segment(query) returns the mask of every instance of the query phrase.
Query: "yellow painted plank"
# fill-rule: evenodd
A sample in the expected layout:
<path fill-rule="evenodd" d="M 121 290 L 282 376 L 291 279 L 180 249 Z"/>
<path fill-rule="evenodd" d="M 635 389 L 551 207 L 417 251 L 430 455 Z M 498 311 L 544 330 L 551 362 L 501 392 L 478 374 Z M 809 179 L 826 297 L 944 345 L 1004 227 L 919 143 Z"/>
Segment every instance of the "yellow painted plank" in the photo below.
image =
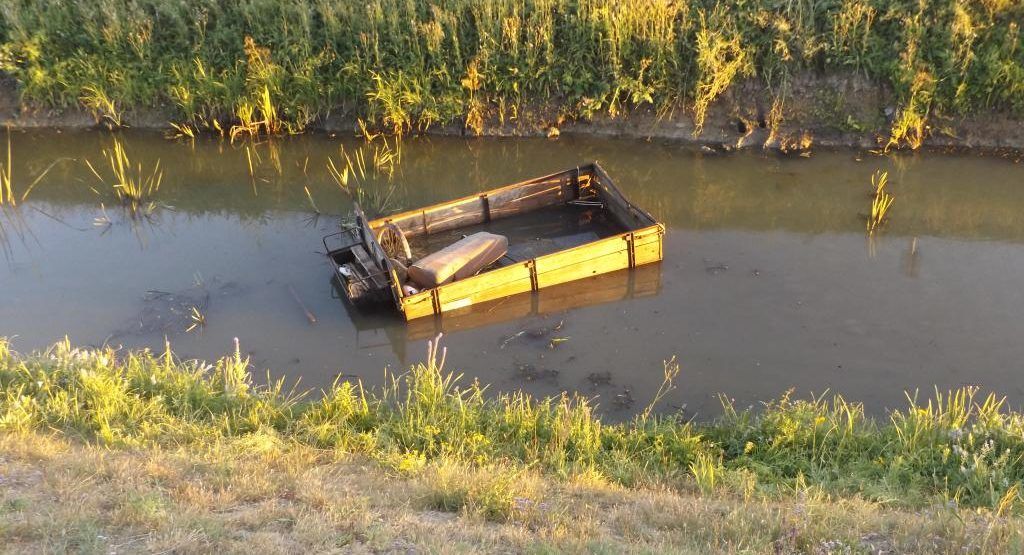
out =
<path fill-rule="evenodd" d="M 507 282 L 493 287 L 477 290 L 470 294 L 457 298 L 450 298 L 441 304 L 442 312 L 464 308 L 487 301 L 531 291 L 532 287 L 530 278 Z"/>
<path fill-rule="evenodd" d="M 407 320 L 410 320 L 434 314 L 434 311 L 431 291 L 427 290 L 411 296 L 405 297 L 401 300 L 404 315 Z"/>
<path fill-rule="evenodd" d="M 575 264 L 579 262 L 588 260 L 616 252 L 625 252 L 627 244 L 623 234 L 603 239 L 575 247 L 538 257 L 536 263 L 538 273 L 545 273 Z"/>
<path fill-rule="evenodd" d="M 500 286 L 504 284 L 524 279 L 530 281 L 530 272 L 526 263 L 520 263 L 493 270 L 468 278 L 440 286 L 439 291 L 440 298 L 442 303 L 465 297 L 479 291 Z"/>
<path fill-rule="evenodd" d="M 638 266 L 659 261 L 662 259 L 662 249 L 660 241 L 636 247 L 634 253 L 634 264 Z"/>
<path fill-rule="evenodd" d="M 622 250 L 606 254 L 590 259 L 580 260 L 552 271 L 538 273 L 537 279 L 539 288 L 546 287 L 577 280 L 627 268 L 629 267 L 629 259 L 627 251 L 624 247 Z"/>

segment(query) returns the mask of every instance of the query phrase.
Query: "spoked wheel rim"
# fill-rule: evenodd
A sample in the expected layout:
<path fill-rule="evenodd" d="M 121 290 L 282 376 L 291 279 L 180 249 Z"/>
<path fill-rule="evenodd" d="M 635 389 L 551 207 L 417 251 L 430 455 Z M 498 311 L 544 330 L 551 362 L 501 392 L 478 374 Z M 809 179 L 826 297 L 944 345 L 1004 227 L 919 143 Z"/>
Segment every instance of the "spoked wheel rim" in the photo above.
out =
<path fill-rule="evenodd" d="M 405 264 L 411 259 L 411 252 L 409 244 L 402 230 L 395 223 L 388 222 L 378 231 L 378 242 L 388 256 Z"/>

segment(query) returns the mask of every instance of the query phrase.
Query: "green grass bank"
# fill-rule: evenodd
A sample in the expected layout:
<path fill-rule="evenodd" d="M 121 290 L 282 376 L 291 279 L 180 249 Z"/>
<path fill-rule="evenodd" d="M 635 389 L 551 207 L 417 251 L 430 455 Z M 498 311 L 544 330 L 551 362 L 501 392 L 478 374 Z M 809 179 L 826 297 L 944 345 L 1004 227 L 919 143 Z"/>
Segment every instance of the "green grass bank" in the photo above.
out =
<path fill-rule="evenodd" d="M 185 481 L 215 497 L 217 484 L 256 489 L 254 503 L 291 495 L 315 468 L 352 468 L 367 497 L 397 495 L 402 512 L 458 513 L 485 528 L 495 523 L 521 530 L 523 542 L 546 538 L 557 549 L 594 549 L 572 530 L 607 522 L 609 498 L 633 507 L 625 531 L 592 540 L 614 545 L 644 527 L 655 527 L 644 543 L 626 542 L 633 547 L 736 551 L 747 537 L 758 552 L 782 542 L 788 551 L 822 552 L 821 543 L 863 551 L 864 538 L 878 532 L 883 541 L 909 551 L 940 552 L 1023 549 L 1024 414 L 1009 409 L 995 398 L 964 389 L 917 402 L 882 419 L 866 418 L 860 405 L 839 398 L 811 400 L 778 399 L 755 411 L 737 411 L 727 405 L 722 417 L 710 422 L 689 422 L 650 410 L 625 423 L 603 423 L 586 400 L 577 398 L 532 399 L 522 394 L 493 392 L 446 372 L 438 351 L 381 390 L 365 391 L 357 384 L 341 382 L 318 397 L 300 398 L 276 384 L 256 386 L 249 362 L 237 353 L 212 363 L 178 360 L 173 354 L 76 348 L 65 342 L 39 353 L 20 356 L 0 341 L 0 435 L 4 443 L 6 473 L 70 472 L 64 453 L 71 452 L 95 473 L 109 463 L 134 477 L 125 482 L 150 489 L 141 499 L 95 502 L 99 513 L 71 516 L 92 519 L 86 535 L 121 530 L 156 519 Z M 8 539 L 34 541 L 52 534 L 25 523 L 32 488 L 9 489 L 1 516 Z M 174 503 L 211 512 L 216 504 L 192 490 Z M 677 507 L 679 522 L 658 518 L 661 502 Z M 263 482 L 275 472 L 293 480 L 275 490 Z M 95 492 L 95 496 L 138 494 L 129 486 Z M 694 537 L 704 518 L 722 521 Z"/>
<path fill-rule="evenodd" d="M 954 118 L 1000 113 L 1017 119 L 1024 110 L 1024 54 L 1020 34 L 1024 3 L 1008 0 L 756 0 L 752 1 L 566 0 L 376 0 L 365 2 L 184 0 L 179 2 L 86 0 L 0 0 L 0 69 L 15 80 L 25 106 L 84 107 L 109 124 L 127 123 L 133 111 L 156 110 L 171 120 L 202 129 L 240 128 L 248 133 L 296 132 L 339 114 L 368 119 L 383 129 L 406 131 L 454 124 L 475 133 L 494 123 L 625 117 L 637 111 L 690 120 L 687 130 L 698 136 L 718 100 L 741 86 L 754 87 L 765 100 L 744 117 L 758 126 L 776 130 L 793 113 L 814 105 L 806 117 L 846 132 L 878 131 L 893 145 L 917 147 L 928 134 L 956 133 L 947 124 Z M 883 100 L 866 111 L 845 104 L 865 95 L 844 88 L 833 94 L 802 85 L 808 75 L 853 76 L 882 92 Z"/>

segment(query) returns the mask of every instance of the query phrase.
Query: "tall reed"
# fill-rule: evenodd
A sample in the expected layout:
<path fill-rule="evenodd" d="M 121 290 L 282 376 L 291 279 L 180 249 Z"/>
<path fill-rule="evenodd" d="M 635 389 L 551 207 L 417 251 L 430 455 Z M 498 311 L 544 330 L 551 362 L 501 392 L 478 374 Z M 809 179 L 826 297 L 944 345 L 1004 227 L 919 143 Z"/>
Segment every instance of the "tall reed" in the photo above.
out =
<path fill-rule="evenodd" d="M 873 192 L 871 210 L 868 216 L 866 227 L 869 234 L 874 233 L 877 229 L 881 227 L 886 220 L 888 212 L 894 201 L 894 197 L 885 189 L 888 182 L 888 174 L 884 171 L 878 171 L 872 175 L 871 182 Z"/>

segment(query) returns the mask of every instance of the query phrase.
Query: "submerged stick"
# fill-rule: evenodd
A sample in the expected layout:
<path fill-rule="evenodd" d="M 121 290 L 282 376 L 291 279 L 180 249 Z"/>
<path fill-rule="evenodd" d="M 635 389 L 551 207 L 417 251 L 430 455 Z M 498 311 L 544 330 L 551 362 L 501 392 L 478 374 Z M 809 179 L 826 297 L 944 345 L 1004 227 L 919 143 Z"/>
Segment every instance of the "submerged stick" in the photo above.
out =
<path fill-rule="evenodd" d="M 303 311 L 306 317 L 310 324 L 315 324 L 317 320 L 316 316 L 310 311 L 301 299 L 296 291 L 293 286 L 289 284 L 288 288 L 293 298 L 299 306 Z"/>

